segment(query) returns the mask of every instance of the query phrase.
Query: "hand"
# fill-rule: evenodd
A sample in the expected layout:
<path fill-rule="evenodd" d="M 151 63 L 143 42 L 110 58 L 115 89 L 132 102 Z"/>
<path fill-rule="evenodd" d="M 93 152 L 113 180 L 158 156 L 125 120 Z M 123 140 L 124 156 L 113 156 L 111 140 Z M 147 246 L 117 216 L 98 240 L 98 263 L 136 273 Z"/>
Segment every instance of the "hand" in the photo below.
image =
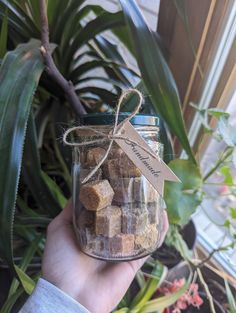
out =
<path fill-rule="evenodd" d="M 43 278 L 53 284 L 76 300 L 92 313 L 107 313 L 112 311 L 117 305 L 125 294 L 135 275 L 147 258 L 127 262 L 115 263 L 109 263 L 91 258 L 80 251 L 77 245 L 72 223 L 72 207 L 70 202 L 61 213 L 52 221 L 48 227 L 47 238 L 42 267 Z M 168 219 L 165 211 L 164 222 L 162 242 L 168 229 Z"/>

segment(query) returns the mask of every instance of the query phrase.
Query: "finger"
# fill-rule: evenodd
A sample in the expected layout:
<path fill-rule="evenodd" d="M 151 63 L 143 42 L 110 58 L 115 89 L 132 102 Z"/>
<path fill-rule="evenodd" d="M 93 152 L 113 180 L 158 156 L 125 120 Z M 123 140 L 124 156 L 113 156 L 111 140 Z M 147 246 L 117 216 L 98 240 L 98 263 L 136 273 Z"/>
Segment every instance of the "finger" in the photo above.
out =
<path fill-rule="evenodd" d="M 111 281 L 113 280 L 116 281 L 116 285 L 119 285 L 122 292 L 122 288 L 125 292 L 129 286 L 134 278 L 137 272 L 142 266 L 148 258 L 149 256 L 144 257 L 144 258 L 132 261 L 116 263 L 114 264 L 110 264 L 108 263 L 104 266 L 102 275 L 104 280 Z"/>

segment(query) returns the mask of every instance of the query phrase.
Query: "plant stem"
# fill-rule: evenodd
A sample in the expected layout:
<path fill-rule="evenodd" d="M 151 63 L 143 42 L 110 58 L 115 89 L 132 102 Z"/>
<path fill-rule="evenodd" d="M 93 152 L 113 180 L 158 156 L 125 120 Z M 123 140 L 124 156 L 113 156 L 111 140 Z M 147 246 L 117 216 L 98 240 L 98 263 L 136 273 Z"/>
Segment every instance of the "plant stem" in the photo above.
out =
<path fill-rule="evenodd" d="M 204 279 L 200 269 L 198 268 L 197 267 L 197 271 L 199 279 L 202 284 L 204 288 L 209 301 L 210 306 L 211 310 L 212 313 L 216 313 L 214 305 L 212 296 L 207 285 L 207 284 Z"/>
<path fill-rule="evenodd" d="M 219 159 L 216 163 L 214 167 L 204 176 L 203 180 L 204 182 L 214 173 L 227 158 L 232 154 L 233 150 L 233 148 L 231 147 L 227 147 L 224 151 Z"/>
<path fill-rule="evenodd" d="M 54 62 L 50 52 L 49 35 L 49 28 L 47 14 L 47 9 L 45 0 L 39 0 L 40 9 L 41 29 L 41 37 L 42 45 L 40 49 L 45 62 L 46 68 L 47 73 L 54 79 L 63 90 L 66 96 L 68 101 L 71 105 L 77 115 L 81 115 L 86 113 L 86 112 L 79 99 L 76 93 L 72 81 L 67 81 L 59 71 Z"/>
<path fill-rule="evenodd" d="M 50 127 L 53 139 L 53 147 L 57 158 L 59 162 L 63 172 L 64 181 L 65 180 L 69 189 L 70 191 L 71 189 L 72 183 L 71 176 L 68 169 L 66 164 L 62 156 L 57 143 L 56 138 L 55 131 L 53 126 L 51 123 Z"/>
<path fill-rule="evenodd" d="M 206 264 L 214 255 L 215 253 L 219 253 L 219 252 L 227 250 L 228 248 L 232 248 L 232 243 L 234 242 L 233 239 L 231 243 L 224 246 L 221 245 L 224 243 L 226 237 L 226 233 L 221 241 L 221 243 L 218 248 L 213 249 L 205 259 L 203 259 L 200 263 L 195 266 L 195 269 L 200 268 Z"/>
<path fill-rule="evenodd" d="M 204 185 L 208 185 L 221 186 L 235 187 L 236 185 L 236 184 L 227 184 L 223 182 L 219 183 L 208 183 L 204 182 Z M 223 194 L 220 196 L 228 196 L 232 194 L 230 193 L 228 194 Z"/>

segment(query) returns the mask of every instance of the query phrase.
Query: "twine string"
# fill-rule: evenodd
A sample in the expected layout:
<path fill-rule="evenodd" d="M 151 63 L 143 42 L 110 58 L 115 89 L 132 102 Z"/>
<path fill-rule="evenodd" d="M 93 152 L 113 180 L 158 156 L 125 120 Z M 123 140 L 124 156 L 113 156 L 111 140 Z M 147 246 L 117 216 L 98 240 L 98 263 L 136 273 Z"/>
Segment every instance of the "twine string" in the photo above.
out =
<path fill-rule="evenodd" d="M 63 141 L 65 145 L 76 147 L 80 147 L 103 143 L 109 140 L 109 145 L 105 154 L 96 166 L 83 180 L 81 183 L 83 184 L 87 182 L 97 171 L 102 165 L 107 158 L 111 150 L 113 144 L 115 139 L 123 140 L 136 145 L 155 159 L 159 156 L 157 155 L 145 147 L 136 142 L 131 139 L 120 134 L 121 129 L 124 124 L 132 119 L 139 111 L 141 107 L 143 100 L 143 95 L 139 90 L 135 89 L 128 89 L 124 92 L 123 92 L 118 102 L 116 111 L 115 116 L 115 122 L 112 130 L 109 134 L 102 131 L 97 130 L 89 126 L 77 126 L 70 128 L 64 133 L 63 137 Z M 120 109 L 123 102 L 127 97 L 132 94 L 136 94 L 139 98 L 138 103 L 133 112 L 126 118 L 118 124 L 119 118 Z M 98 139 L 81 142 L 72 142 L 67 139 L 70 134 L 75 131 L 82 130 L 80 129 L 90 131 L 102 137 Z"/>

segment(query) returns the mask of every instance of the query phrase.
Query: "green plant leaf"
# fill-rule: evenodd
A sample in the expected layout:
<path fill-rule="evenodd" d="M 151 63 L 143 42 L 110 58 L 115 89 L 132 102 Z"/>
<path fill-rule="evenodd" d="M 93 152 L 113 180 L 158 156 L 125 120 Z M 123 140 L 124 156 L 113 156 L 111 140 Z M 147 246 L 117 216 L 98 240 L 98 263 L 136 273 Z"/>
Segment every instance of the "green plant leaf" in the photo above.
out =
<path fill-rule="evenodd" d="M 232 157 L 232 161 L 235 168 L 236 168 L 236 148 L 235 146 L 233 152 Z"/>
<path fill-rule="evenodd" d="M 86 5 L 78 10 L 78 8 L 72 12 L 69 18 L 70 19 L 70 23 L 66 23 L 66 25 L 63 25 L 61 41 L 61 50 L 63 55 L 67 53 L 68 51 L 68 47 L 70 47 L 71 43 L 75 40 L 79 33 L 83 31 L 83 27 L 81 25 L 83 21 L 84 24 L 84 20 L 90 13 L 95 13 L 96 17 L 98 15 L 102 15 L 102 13 L 108 13 L 101 6 L 97 5 Z M 75 48 L 76 49 L 80 48 L 79 47 L 78 45 L 77 47 L 72 45 L 71 53 L 76 52 Z"/>
<path fill-rule="evenodd" d="M 129 312 L 129 308 L 124 308 L 117 310 L 111 312 L 114 313 L 128 313 Z"/>
<path fill-rule="evenodd" d="M 231 216 L 233 219 L 236 219 L 236 209 L 232 208 L 230 208 Z"/>
<path fill-rule="evenodd" d="M 50 178 L 50 176 L 48 176 L 46 172 L 42 171 L 42 176 L 49 189 L 53 195 L 56 200 L 57 198 L 58 203 L 60 204 L 61 208 L 64 208 L 68 200 L 65 198 L 63 194 L 61 189 L 60 188 L 53 179 Z"/>
<path fill-rule="evenodd" d="M 224 181 L 223 183 L 227 185 L 229 185 L 229 186 L 234 184 L 234 180 L 232 174 L 231 168 L 227 165 L 226 165 L 222 167 L 221 166 L 220 172 L 224 177 Z"/>
<path fill-rule="evenodd" d="M 41 227 L 46 228 L 48 225 L 52 220 L 51 218 L 47 217 L 27 217 L 17 216 L 15 220 L 14 228 L 20 227 L 24 225 L 24 227 L 32 227 L 30 228 Z"/>
<path fill-rule="evenodd" d="M 31 242 L 37 238 L 38 238 L 38 232 L 33 228 L 30 229 L 25 227 L 24 225 L 20 225 L 16 227 L 15 226 L 14 232 L 15 230 L 15 234 L 20 236 L 20 237 L 24 239 L 27 244 L 31 244 Z M 38 253 L 40 257 L 42 257 L 45 246 L 45 244 L 42 240 L 38 245 L 37 253 Z"/>
<path fill-rule="evenodd" d="M 72 180 L 70 171 L 72 162 L 72 157 L 71 148 L 58 142 L 58 138 L 62 138 L 62 135 L 64 131 L 65 126 L 67 127 L 71 122 L 71 114 L 66 105 L 62 101 L 62 103 L 58 101 L 54 101 L 53 104 L 50 114 L 50 119 L 52 123 L 51 126 L 51 132 L 54 143 L 53 146 L 54 146 L 55 154 L 61 166 L 61 168 L 64 174 L 65 180 L 65 181 Z M 58 153 L 61 157 L 57 156 L 57 149 L 59 150 Z M 67 171 L 65 168 L 67 165 Z M 60 159 L 62 160 L 64 161 L 60 161 Z M 71 185 L 70 183 L 70 187 L 71 189 Z"/>
<path fill-rule="evenodd" d="M 13 270 L 12 245 L 12 228 L 17 190 L 21 166 L 25 132 L 28 117 L 33 96 L 41 74 L 44 68 L 43 61 L 39 50 L 40 42 L 32 39 L 29 43 L 20 45 L 13 51 L 7 53 L 0 68 L 0 153 L 1 157 L 0 168 L 0 175 L 2 183 L 0 185 L 0 249 L 1 253 Z"/>
<path fill-rule="evenodd" d="M 166 164 L 170 164 L 168 163 L 173 160 L 175 155 L 174 152 L 173 143 L 170 132 L 168 126 L 165 122 L 161 121 L 160 126 L 160 142 L 163 143 L 164 148 L 163 155 L 163 159 Z"/>
<path fill-rule="evenodd" d="M 135 278 L 139 286 L 139 288 L 143 288 L 144 287 L 146 282 L 145 279 L 144 274 L 140 269 L 136 274 Z"/>
<path fill-rule="evenodd" d="M 168 164 L 171 160 L 173 160 L 174 155 L 173 148 L 172 140 L 167 126 L 163 121 L 164 120 L 160 119 L 160 141 L 163 145 L 164 149 L 163 153 L 163 157 L 164 161 Z M 147 114 L 155 114 L 154 106 L 150 98 L 144 85 L 143 81 L 141 81 L 134 87 L 143 93 L 144 97 L 144 102 L 142 106 L 142 113 Z M 137 104 L 137 95 L 133 94 L 131 96 L 127 97 L 124 101 L 122 106 L 121 111 L 128 112 L 132 112 Z"/>
<path fill-rule="evenodd" d="M 172 75 L 156 41 L 152 33 L 148 27 L 134 0 L 127 1 L 123 0 L 120 0 L 121 5 L 124 13 L 130 36 L 130 40 L 132 43 L 134 48 L 135 54 L 142 76 L 144 82 L 148 92 L 150 95 L 156 110 L 166 122 L 173 134 L 177 136 L 179 140 L 192 162 L 196 164 L 196 162 L 191 148 L 187 136 L 180 106 L 180 102 L 177 88 Z"/>
<path fill-rule="evenodd" d="M 37 227 L 41 227 L 46 228 L 48 225 L 52 220 L 51 218 L 45 217 L 26 217 L 18 216 L 15 218 L 15 222 L 14 227 L 19 227 L 24 225 L 24 227 L 33 227 L 33 228 Z"/>
<path fill-rule="evenodd" d="M 226 219 L 223 226 L 227 228 L 230 228 L 231 227 L 231 223 L 229 219 Z"/>
<path fill-rule="evenodd" d="M 94 60 L 86 62 L 85 62 L 80 65 L 73 70 L 70 75 L 70 79 L 74 81 L 75 84 L 79 82 L 80 81 L 80 77 L 84 75 L 88 72 L 95 69 L 100 67 L 106 69 L 108 68 L 116 70 L 124 68 L 123 69 L 130 72 L 130 76 L 132 72 L 132 74 L 133 76 L 138 75 L 135 72 L 128 68 L 129 67 L 125 64 L 120 63 L 107 60 Z"/>
<path fill-rule="evenodd" d="M 197 112 L 199 119 L 201 122 L 204 129 L 205 133 L 208 133 L 209 134 L 214 132 L 212 128 L 210 126 L 208 122 L 208 117 L 207 110 L 205 109 L 199 109 L 198 106 L 191 102 L 190 101 L 190 106 L 192 106 Z"/>
<path fill-rule="evenodd" d="M 67 1 L 55 0 L 48 0 L 47 3 L 47 12 L 49 25 L 50 29 L 52 29 L 55 23 L 55 21 L 60 15 L 60 13 L 65 11 L 67 6 L 68 6 L 68 2 Z"/>
<path fill-rule="evenodd" d="M 190 217 L 195 211 L 197 207 L 201 202 L 201 198 L 198 192 L 202 185 L 202 179 L 200 171 L 198 167 L 189 160 L 183 160 L 178 159 L 171 161 L 168 165 L 179 178 L 181 181 L 181 183 L 169 182 L 165 181 L 164 198 L 167 206 L 167 210 L 170 223 L 175 224 L 184 225 L 189 221 Z"/>
<path fill-rule="evenodd" d="M 232 313 L 236 313 L 236 303 L 232 292 L 229 285 L 228 281 L 225 279 L 224 278 L 226 292 L 229 306 L 229 311 L 227 312 Z"/>
<path fill-rule="evenodd" d="M 7 46 L 8 28 L 8 11 L 6 8 L 5 14 L 2 21 L 0 36 L 0 59 L 2 59 L 6 53 L 7 51 Z"/>
<path fill-rule="evenodd" d="M 145 100 L 144 101 L 142 105 L 141 111 L 142 113 L 144 112 L 148 114 L 152 114 L 154 112 L 153 107 L 153 105 L 148 96 L 148 94 L 143 82 L 144 81 L 140 81 L 135 87 L 135 89 L 138 89 L 143 95 Z M 121 111 L 126 112 L 132 112 L 135 108 L 137 105 L 138 100 L 138 96 L 135 94 L 131 94 L 125 99 L 124 100 L 122 104 Z"/>
<path fill-rule="evenodd" d="M 148 301 L 144 306 L 140 313 L 148 313 L 159 312 L 163 312 L 164 309 L 169 307 L 175 303 L 188 289 L 190 282 L 190 278 L 184 285 L 184 286 L 179 289 L 179 290 L 172 294 L 164 296 L 154 300 Z M 134 312 L 131 309 L 130 313 L 136 313 Z"/>
<path fill-rule="evenodd" d="M 112 13 L 108 12 L 104 12 L 104 13 L 100 15 L 91 21 L 89 22 L 82 28 L 77 32 L 71 45 L 67 48 L 67 52 L 65 56 L 65 66 L 69 67 L 73 58 L 74 55 L 82 45 L 86 43 L 100 33 L 106 30 L 123 25 L 124 21 L 122 12 Z"/>
<path fill-rule="evenodd" d="M 232 146 L 232 147 L 236 146 L 236 128 L 230 125 L 227 118 L 223 117 L 219 119 L 218 126 L 218 130 L 223 139 L 228 146 Z"/>
<path fill-rule="evenodd" d="M 150 275 L 154 277 L 153 278 L 149 278 L 148 280 L 143 287 L 135 297 L 132 302 L 130 306 L 130 309 L 135 312 L 139 312 L 143 307 L 151 298 L 158 287 L 163 280 L 164 277 L 166 276 L 167 270 L 162 264 L 156 261 L 153 269 Z"/>
<path fill-rule="evenodd" d="M 27 294 L 31 295 L 31 294 L 33 291 L 35 287 L 35 282 L 24 272 L 17 266 L 16 265 L 14 266 L 19 278 L 24 289 Z"/>
<path fill-rule="evenodd" d="M 19 286 L 19 287 L 14 294 L 9 297 L 5 302 L 3 306 L 0 311 L 0 313 L 6 313 L 13 312 L 11 311 L 13 307 L 16 303 L 18 299 L 19 298 L 25 293 L 25 289 L 21 286 Z M 41 273 L 40 272 L 34 275 L 33 276 L 33 281 L 37 282 L 39 278 Z M 16 308 L 17 307 L 14 307 L 14 311 Z M 17 309 L 19 309 L 18 307 Z"/>
<path fill-rule="evenodd" d="M 6 300 L 2 307 L 0 311 L 0 313 L 9 313 L 19 297 L 24 293 L 24 288 L 18 288 L 18 290 Z"/>
<path fill-rule="evenodd" d="M 92 87 L 84 87 L 76 90 L 78 94 L 82 95 L 85 94 L 93 94 L 100 98 L 104 103 L 108 104 L 113 107 L 116 105 L 117 99 L 117 95 L 110 91 L 104 88 L 96 87 Z"/>
<path fill-rule="evenodd" d="M 18 195 L 16 203 L 18 207 L 19 207 L 22 212 L 23 213 L 27 215 L 27 216 L 34 217 L 38 217 L 39 215 L 35 211 L 28 207 L 28 206 L 22 198 Z"/>
<path fill-rule="evenodd" d="M 32 0 L 28 0 L 27 2 L 29 9 L 32 19 L 37 27 L 39 28 L 40 26 L 40 16 L 39 1 Z"/>
<path fill-rule="evenodd" d="M 112 43 L 105 38 L 101 35 L 97 35 L 95 40 L 94 41 L 100 52 L 100 54 L 104 55 L 107 59 L 115 61 L 121 63 L 126 64 L 125 60 L 124 59 L 120 53 L 118 49 L 118 45 Z M 131 87 L 135 77 L 138 76 L 138 73 L 134 73 L 128 68 L 124 68 L 120 67 L 122 68 L 112 68 L 114 69 L 105 68 L 105 70 L 109 77 L 116 79 L 122 82 L 126 88 Z"/>
<path fill-rule="evenodd" d="M 16 2 L 12 1 L 0 0 L 0 15 L 1 17 L 1 12 L 5 11 L 7 7 L 8 11 L 8 19 L 9 25 L 11 25 L 14 30 L 22 39 L 27 40 L 32 37 L 35 38 L 39 38 L 40 34 L 39 30 L 36 27 L 34 23 L 28 15 L 22 8 L 18 2 L 17 0 Z M 10 28 L 9 31 L 10 33 Z"/>
<path fill-rule="evenodd" d="M 19 267 L 24 273 L 28 267 L 38 248 L 38 246 L 42 240 L 43 236 L 39 236 L 35 238 L 27 249 L 20 263 Z M 14 278 L 11 284 L 11 286 L 8 294 L 8 298 L 12 296 L 16 292 L 19 285 L 19 281 L 15 278 Z"/>
<path fill-rule="evenodd" d="M 218 119 L 222 117 L 228 118 L 230 115 L 230 114 L 218 108 L 209 108 L 211 109 L 207 109 L 207 113 L 212 116 Z"/>
<path fill-rule="evenodd" d="M 36 201 L 37 201 L 38 205 L 52 217 L 55 217 L 61 210 L 63 208 L 58 200 L 48 186 L 43 176 L 41 169 L 40 158 L 37 147 L 37 140 L 34 120 L 31 113 L 29 120 L 26 135 L 26 143 L 24 152 L 23 165 L 23 176 L 26 183 Z"/>
<path fill-rule="evenodd" d="M 67 6 L 65 10 L 58 11 L 56 12 L 57 16 L 57 18 L 55 21 L 54 25 L 52 25 L 50 30 L 52 41 L 53 42 L 59 43 L 60 42 L 60 38 L 64 36 L 65 27 L 67 27 L 67 24 L 73 24 L 72 20 L 76 19 L 77 10 L 78 10 L 81 5 L 85 0 L 73 0 L 69 2 L 67 0 Z M 70 23 L 67 22 L 70 21 Z"/>
<path fill-rule="evenodd" d="M 184 260 L 190 261 L 192 258 L 192 253 L 189 249 L 187 245 L 179 231 L 178 227 L 175 225 L 170 225 L 165 241 L 167 245 L 172 246 L 179 252 Z"/>
<path fill-rule="evenodd" d="M 130 40 L 129 33 L 127 32 L 127 28 L 125 24 L 124 26 L 117 28 L 113 29 L 112 31 L 126 47 L 129 50 L 132 55 L 136 55 L 135 54 L 134 48 L 131 41 Z M 154 38 L 158 45 L 161 50 L 162 53 L 167 59 L 169 55 L 169 52 L 166 48 L 160 36 L 157 32 L 150 30 Z"/>
<path fill-rule="evenodd" d="M 79 79 L 78 84 L 78 86 L 83 83 L 87 82 L 91 82 L 91 86 L 95 86 L 94 85 L 96 81 L 100 82 L 104 82 L 110 85 L 111 84 L 115 87 L 121 92 L 121 88 L 124 87 L 124 84 L 118 80 L 110 79 L 112 78 L 102 77 L 87 76 L 84 78 Z"/>

